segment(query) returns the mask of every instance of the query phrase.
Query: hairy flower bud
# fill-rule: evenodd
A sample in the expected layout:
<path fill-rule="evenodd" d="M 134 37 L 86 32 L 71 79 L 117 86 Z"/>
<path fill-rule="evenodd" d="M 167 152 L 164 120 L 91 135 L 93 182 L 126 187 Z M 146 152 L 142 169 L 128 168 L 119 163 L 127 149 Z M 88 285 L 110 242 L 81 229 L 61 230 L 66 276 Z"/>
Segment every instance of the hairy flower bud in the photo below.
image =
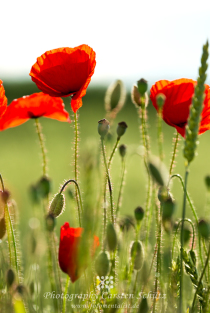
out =
<path fill-rule="evenodd" d="M 52 201 L 50 205 L 49 214 L 53 215 L 54 217 L 58 217 L 63 212 L 65 200 L 64 195 L 61 193 L 57 193 L 59 194 L 56 194 Z"/>
<path fill-rule="evenodd" d="M 134 211 L 136 221 L 139 223 L 143 218 L 144 216 L 144 209 L 142 207 L 138 206 Z"/>
<path fill-rule="evenodd" d="M 141 96 L 142 96 L 146 93 L 148 86 L 148 82 L 144 79 L 143 78 L 141 79 L 137 82 L 138 89 Z"/>
<path fill-rule="evenodd" d="M 144 253 L 142 243 L 139 241 L 135 241 L 132 243 L 131 250 L 131 260 L 133 264 L 133 268 L 138 271 L 141 269 L 144 261 Z"/>
<path fill-rule="evenodd" d="M 117 81 L 110 85 L 107 90 L 105 96 L 105 108 L 107 112 L 111 116 L 109 117 L 114 118 L 116 115 L 121 109 L 124 106 L 126 98 L 126 90 L 122 81 L 121 80 L 117 80 Z"/>
<path fill-rule="evenodd" d="M 119 146 L 119 152 L 122 158 L 126 155 L 126 147 L 127 149 L 126 145 L 123 144 Z"/>
<path fill-rule="evenodd" d="M 49 194 L 51 190 L 51 181 L 48 177 L 44 176 L 39 180 L 39 181 L 37 185 L 37 189 L 39 193 L 39 194 L 42 198 L 46 198 Z"/>
<path fill-rule="evenodd" d="M 106 136 L 109 130 L 109 122 L 108 120 L 104 118 L 104 119 L 99 120 L 98 123 L 98 132 L 102 139 Z"/>
<path fill-rule="evenodd" d="M 115 229 L 112 223 L 109 223 L 107 227 L 107 241 L 108 247 L 110 251 L 115 251 L 117 247 L 117 237 Z"/>
<path fill-rule="evenodd" d="M 125 122 L 120 122 L 119 124 L 118 122 L 117 133 L 118 137 L 119 137 L 123 136 L 128 126 L 127 125 Z"/>
<path fill-rule="evenodd" d="M 108 275 L 109 271 L 110 264 L 109 259 L 107 252 L 100 252 L 100 253 L 96 259 L 95 264 L 95 269 L 98 276 L 100 277 Z"/>

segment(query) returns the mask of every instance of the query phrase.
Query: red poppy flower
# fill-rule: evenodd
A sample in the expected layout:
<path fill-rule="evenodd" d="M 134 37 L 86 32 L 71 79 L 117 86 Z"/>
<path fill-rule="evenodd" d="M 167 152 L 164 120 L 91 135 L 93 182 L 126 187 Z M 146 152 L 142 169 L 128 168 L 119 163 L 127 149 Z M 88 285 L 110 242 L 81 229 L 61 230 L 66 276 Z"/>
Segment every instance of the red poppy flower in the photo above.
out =
<path fill-rule="evenodd" d="M 69 227 L 69 223 L 66 222 L 61 228 L 60 236 L 59 257 L 59 262 L 61 270 L 69 275 L 72 282 L 74 282 L 80 277 L 81 273 L 81 271 L 85 269 L 86 265 L 83 261 L 81 261 L 79 257 L 80 253 L 80 249 L 81 245 L 80 246 L 82 236 L 83 228 L 73 228 Z M 94 241 L 92 249 L 93 250 L 90 254 L 94 254 L 96 249 L 99 245 L 99 238 L 96 236 L 94 236 Z"/>
<path fill-rule="evenodd" d="M 40 90 L 54 97 L 65 97 L 73 95 L 71 102 L 72 109 L 75 113 L 82 105 L 82 97 L 86 94 L 86 90 L 89 84 L 95 68 L 96 62 L 95 57 L 95 53 L 92 48 L 87 45 L 81 45 L 74 48 L 60 48 L 48 51 L 37 58 L 37 62 L 33 65 L 29 74 Z"/>
<path fill-rule="evenodd" d="M 5 112 L 7 108 L 7 99 L 5 95 L 5 91 L 3 85 L 3 83 L 0 79 L 0 119 L 1 117 Z"/>
<path fill-rule="evenodd" d="M 62 99 L 57 97 L 52 97 L 41 92 L 40 93 L 36 93 L 29 96 L 25 96 L 21 98 L 13 100 L 8 107 L 6 112 L 0 120 L 0 130 L 4 130 L 8 128 L 17 126 L 23 124 L 31 118 L 47 117 L 50 118 L 55 119 L 59 121 L 70 122 L 69 116 L 68 112 L 64 109 L 64 105 Z"/>
<path fill-rule="evenodd" d="M 189 114 L 189 108 L 192 102 L 192 97 L 194 93 L 194 88 L 197 82 L 192 79 L 181 79 L 175 80 L 173 81 L 161 80 L 155 83 L 152 87 L 150 91 L 151 93 L 150 97 L 154 107 L 158 109 L 156 99 L 157 95 L 161 93 L 165 95 L 166 99 L 163 108 L 163 120 L 169 125 L 175 127 L 180 134 L 185 138 L 185 127 L 186 127 Z M 210 87 L 207 85 L 205 85 L 205 95 L 204 106 L 201 117 L 201 122 L 199 130 L 199 134 L 200 134 L 210 129 Z"/>

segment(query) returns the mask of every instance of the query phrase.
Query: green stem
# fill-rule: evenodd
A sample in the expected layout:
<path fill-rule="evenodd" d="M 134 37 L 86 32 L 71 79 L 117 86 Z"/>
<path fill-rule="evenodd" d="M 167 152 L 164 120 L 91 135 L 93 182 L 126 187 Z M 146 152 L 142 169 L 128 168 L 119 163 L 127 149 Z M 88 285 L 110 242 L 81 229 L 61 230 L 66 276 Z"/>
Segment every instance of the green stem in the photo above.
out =
<path fill-rule="evenodd" d="M 106 173 L 107 178 L 108 182 L 110 197 L 111 214 L 112 222 L 114 226 L 114 213 L 113 200 L 112 189 L 110 177 L 109 172 L 108 166 L 107 165 L 105 152 L 104 145 L 104 141 L 102 137 L 101 136 L 101 141 L 102 151 L 104 162 Z"/>
<path fill-rule="evenodd" d="M 66 297 L 68 290 L 68 288 L 70 280 L 69 276 L 67 274 L 65 289 L 64 293 L 63 302 L 62 313 L 65 313 L 66 311 Z"/>
<path fill-rule="evenodd" d="M 52 247 L 50 242 L 50 238 L 47 233 L 46 239 L 47 237 L 48 245 L 48 269 L 51 287 L 51 292 L 56 291 L 55 279 L 55 275 L 53 267 L 53 263 L 52 262 L 53 258 Z M 53 298 L 53 301 L 55 312 L 58 312 L 58 306 L 57 299 L 55 298 Z"/>
<path fill-rule="evenodd" d="M 42 154 L 42 158 L 43 164 L 42 163 L 43 171 L 43 176 L 46 176 L 47 174 L 47 163 L 46 150 L 44 142 L 44 137 L 42 132 L 42 128 L 40 123 L 37 117 L 35 120 L 35 123 L 36 129 L 38 136 L 40 145 Z"/>
<path fill-rule="evenodd" d="M 174 141 L 175 139 L 174 144 L 172 156 L 170 167 L 169 172 L 169 183 L 170 181 L 170 176 L 171 176 L 174 165 L 175 160 L 176 156 L 177 149 L 178 145 L 179 138 L 179 134 L 176 130 L 176 138 L 175 136 Z"/>
<path fill-rule="evenodd" d="M 77 114 L 75 111 L 74 115 L 75 129 L 75 145 L 74 149 L 75 154 L 74 159 L 74 169 L 75 181 L 78 181 L 78 150 L 78 127 L 77 118 Z M 77 204 L 78 210 L 78 214 L 80 226 L 81 226 L 81 214 L 79 206 L 78 192 L 77 191 L 78 189 L 76 188 L 76 193 L 75 191 Z"/>
<path fill-rule="evenodd" d="M 119 191 L 118 199 L 117 203 L 116 214 L 118 214 L 120 207 L 121 200 L 122 196 L 122 191 L 124 183 L 125 171 L 125 161 L 123 156 L 122 158 L 122 174 L 120 186 Z"/>
<path fill-rule="evenodd" d="M 143 144 L 145 148 L 146 156 L 147 159 L 148 157 L 149 149 L 149 145 L 147 132 L 146 123 L 146 111 L 145 106 L 142 106 L 141 111 L 141 116 L 142 132 L 142 138 Z"/>
<path fill-rule="evenodd" d="M 158 113 L 158 139 L 159 153 L 159 157 L 162 162 L 164 157 L 163 154 L 163 140 L 162 125 L 162 110 L 163 109 L 159 108 Z"/>
<path fill-rule="evenodd" d="M 183 204 L 182 216 L 181 231 L 180 239 L 181 243 L 180 261 L 180 267 L 181 265 L 180 272 L 180 294 L 179 309 L 180 313 L 184 312 L 183 311 L 183 254 L 184 238 L 184 224 L 186 207 L 186 203 L 187 193 L 186 194 L 187 186 L 188 170 L 188 165 L 186 166 L 185 175 L 184 191 Z"/>
<path fill-rule="evenodd" d="M 195 302 L 196 300 L 196 296 L 200 287 L 203 277 L 209 261 L 210 253 L 210 242 L 209 245 L 208 253 L 204 267 L 199 280 L 194 296 L 191 310 L 192 312 L 193 313 L 194 309 Z"/>

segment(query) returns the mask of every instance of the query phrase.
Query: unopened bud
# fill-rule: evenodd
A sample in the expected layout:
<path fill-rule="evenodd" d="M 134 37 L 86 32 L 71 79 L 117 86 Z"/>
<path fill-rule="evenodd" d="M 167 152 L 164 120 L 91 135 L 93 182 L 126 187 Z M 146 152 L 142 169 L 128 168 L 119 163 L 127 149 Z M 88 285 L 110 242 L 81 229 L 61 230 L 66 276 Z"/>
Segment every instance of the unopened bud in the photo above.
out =
<path fill-rule="evenodd" d="M 144 261 L 144 253 L 142 243 L 139 241 L 134 241 L 131 247 L 131 259 L 133 263 L 133 268 L 138 271 L 141 269 Z"/>
<path fill-rule="evenodd" d="M 203 219 L 201 219 L 198 224 L 198 229 L 200 233 L 203 238 L 208 239 L 210 234 L 210 226 L 208 222 Z"/>
<path fill-rule="evenodd" d="M 98 256 L 95 262 L 95 267 L 97 275 L 100 277 L 108 275 L 109 271 L 109 258 L 107 252 L 101 252 Z"/>
<path fill-rule="evenodd" d="M 49 214 L 53 215 L 54 217 L 58 217 L 63 211 L 65 199 L 64 200 L 64 195 L 62 193 L 58 193 L 53 199 L 50 205 Z"/>
<path fill-rule="evenodd" d="M 148 84 L 146 80 L 142 78 L 143 79 L 140 79 L 137 83 L 138 89 L 141 96 L 142 96 L 146 93 L 148 86 Z"/>
<path fill-rule="evenodd" d="M 119 112 L 125 103 L 126 97 L 126 90 L 122 81 L 121 80 L 117 80 L 117 81 L 110 85 L 107 90 L 106 92 L 105 99 L 105 108 L 108 113 L 114 113 L 114 116 Z"/>
<path fill-rule="evenodd" d="M 108 247 L 110 251 L 115 251 L 117 247 L 117 237 L 115 229 L 112 223 L 109 223 L 107 227 L 107 241 Z"/>
<path fill-rule="evenodd" d="M 205 183 L 208 190 L 209 192 L 210 190 L 210 175 L 207 175 L 205 178 Z"/>
<path fill-rule="evenodd" d="M 123 136 L 128 126 L 127 125 L 125 122 L 120 122 L 119 124 L 118 122 L 117 133 L 118 137 L 119 137 Z"/>
<path fill-rule="evenodd" d="M 13 270 L 11 269 L 9 269 L 6 274 L 6 282 L 9 289 L 13 284 L 15 280 L 15 274 Z"/>
<path fill-rule="evenodd" d="M 144 209 L 143 208 L 139 206 L 140 207 L 137 207 L 134 211 L 136 221 L 139 222 L 143 219 L 144 215 Z"/>
<path fill-rule="evenodd" d="M 126 152 L 126 145 L 123 144 L 119 146 L 119 152 L 122 158 L 125 156 Z"/>
<path fill-rule="evenodd" d="M 166 99 L 166 96 L 163 94 L 161 93 L 157 95 L 156 99 L 157 105 L 159 109 L 162 109 Z"/>
<path fill-rule="evenodd" d="M 163 218 L 171 218 L 175 210 L 175 202 L 170 198 L 169 198 L 164 202 L 162 202 L 162 214 Z"/>
<path fill-rule="evenodd" d="M 102 139 L 106 136 L 109 130 L 109 121 L 106 119 L 102 119 L 98 121 L 98 132 Z"/>
<path fill-rule="evenodd" d="M 163 186 L 161 186 L 158 191 L 158 198 L 160 202 L 164 202 L 168 200 L 170 198 L 171 198 L 170 194 L 167 187 Z"/>
<path fill-rule="evenodd" d="M 46 217 L 45 220 L 46 218 L 46 227 L 47 231 L 52 232 L 54 229 L 56 221 L 54 215 L 49 213 Z"/>
<path fill-rule="evenodd" d="M 45 176 L 43 176 L 39 181 L 37 185 L 37 188 L 39 193 L 42 198 L 44 198 L 48 196 L 51 190 L 51 180 Z"/>
<path fill-rule="evenodd" d="M 4 204 L 5 202 L 5 205 L 8 201 L 10 196 L 10 192 L 7 190 L 5 190 L 1 192 L 1 197 Z"/>
<path fill-rule="evenodd" d="M 148 302 L 146 297 L 143 297 L 141 301 L 139 306 L 138 313 L 148 313 L 149 311 L 149 307 Z M 157 302 L 157 299 L 156 300 Z"/>
<path fill-rule="evenodd" d="M 168 176 L 167 173 L 167 171 L 163 163 L 161 163 L 159 159 L 154 157 L 151 157 L 148 163 L 149 170 L 151 175 L 153 179 L 158 185 L 162 186 L 166 185 L 166 181 Z"/>

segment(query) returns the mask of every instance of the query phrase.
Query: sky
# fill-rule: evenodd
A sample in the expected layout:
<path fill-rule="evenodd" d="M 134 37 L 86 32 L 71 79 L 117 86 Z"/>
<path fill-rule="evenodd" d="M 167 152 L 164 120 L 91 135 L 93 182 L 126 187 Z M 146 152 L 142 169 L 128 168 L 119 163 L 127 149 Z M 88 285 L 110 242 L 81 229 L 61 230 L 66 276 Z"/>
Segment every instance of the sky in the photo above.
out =
<path fill-rule="evenodd" d="M 108 0 L 104 1 L 90 0 L 56 0 L 38 0 L 34 1 L 24 0 L 6 0 L 1 3 L 1 24 L 0 79 L 5 80 L 20 78 L 30 80 L 29 74 L 31 67 L 36 61 L 37 57 L 49 50 L 61 47 L 73 47 L 83 44 L 87 44 L 93 48 L 96 53 L 97 64 L 91 84 L 107 84 L 117 79 L 122 79 L 127 85 L 131 85 L 139 79 L 143 77 L 151 83 L 161 79 L 167 79 L 171 80 L 184 77 L 193 79 L 197 78 L 203 44 L 210 39 L 210 1 L 178 0 L 174 1 L 164 0 L 131 0 L 127 1 L 119 0 Z M 210 82 L 210 74 L 208 69 L 207 82 Z"/>

